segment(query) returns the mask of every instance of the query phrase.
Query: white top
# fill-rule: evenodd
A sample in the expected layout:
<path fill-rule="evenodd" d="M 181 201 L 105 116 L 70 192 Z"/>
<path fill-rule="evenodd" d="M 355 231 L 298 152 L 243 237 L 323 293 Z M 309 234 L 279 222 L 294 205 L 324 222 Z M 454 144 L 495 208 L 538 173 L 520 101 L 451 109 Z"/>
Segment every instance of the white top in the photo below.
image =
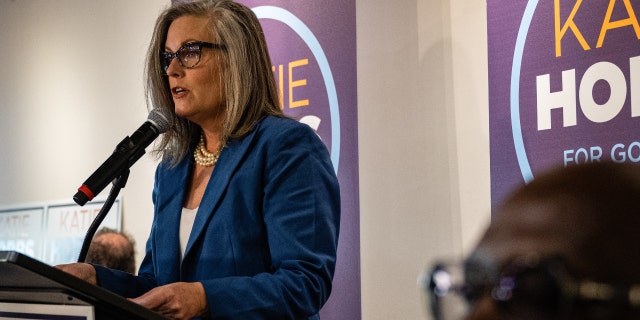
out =
<path fill-rule="evenodd" d="M 181 214 L 179 235 L 180 243 L 180 250 L 181 248 L 180 254 L 181 260 L 184 256 L 190 235 L 195 219 L 198 208 L 192 209 L 184 208 L 183 206 Z"/>

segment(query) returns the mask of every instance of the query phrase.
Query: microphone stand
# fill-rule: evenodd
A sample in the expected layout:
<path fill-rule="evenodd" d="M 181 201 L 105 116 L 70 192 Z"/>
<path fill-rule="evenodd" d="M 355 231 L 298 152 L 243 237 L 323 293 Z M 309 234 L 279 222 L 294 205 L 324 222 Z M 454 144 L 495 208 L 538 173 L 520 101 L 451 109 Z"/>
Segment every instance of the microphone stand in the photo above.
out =
<path fill-rule="evenodd" d="M 113 182 L 112 188 L 103 206 L 94 220 L 87 231 L 83 243 L 78 259 L 78 262 L 84 262 L 86 258 L 91 242 L 98 228 L 110 210 L 116 199 L 121 189 L 125 187 L 129 174 L 130 170 L 125 168 L 121 173 Z"/>

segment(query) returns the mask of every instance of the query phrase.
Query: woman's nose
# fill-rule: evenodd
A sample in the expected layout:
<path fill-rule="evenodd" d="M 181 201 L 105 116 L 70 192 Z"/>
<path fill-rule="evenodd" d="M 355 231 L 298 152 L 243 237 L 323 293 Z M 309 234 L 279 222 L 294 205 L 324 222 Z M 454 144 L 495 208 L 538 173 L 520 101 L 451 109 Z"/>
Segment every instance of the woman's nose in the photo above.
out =
<path fill-rule="evenodd" d="M 183 71 L 179 61 L 178 62 L 179 57 L 174 57 L 174 59 L 172 59 L 165 72 L 167 76 L 172 76 L 177 77 L 175 76 L 180 76 Z"/>

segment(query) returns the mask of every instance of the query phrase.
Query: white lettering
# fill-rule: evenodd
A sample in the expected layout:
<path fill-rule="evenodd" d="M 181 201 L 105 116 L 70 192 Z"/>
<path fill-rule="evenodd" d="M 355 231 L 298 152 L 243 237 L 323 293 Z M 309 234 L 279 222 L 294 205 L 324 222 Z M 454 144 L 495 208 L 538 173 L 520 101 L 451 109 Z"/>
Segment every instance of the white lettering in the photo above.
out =
<path fill-rule="evenodd" d="M 640 162 L 640 142 L 636 142 L 638 141 L 631 143 L 628 148 L 628 158 L 630 161 L 635 163 Z M 633 149 L 639 150 L 634 154 L 636 154 L 634 157 Z"/>
<path fill-rule="evenodd" d="M 624 144 L 615 144 L 611 151 L 611 158 L 613 162 L 621 163 L 625 161 L 626 161 L 626 155 L 624 151 L 617 151 L 624 148 Z"/>
<path fill-rule="evenodd" d="M 619 114 L 623 107 L 626 99 L 627 89 L 625 76 L 621 70 L 614 64 L 607 62 L 599 62 L 588 68 L 584 75 L 580 84 L 579 96 L 581 109 L 586 117 L 593 122 L 600 123 L 606 122 L 612 119 Z M 600 106 L 593 98 L 593 89 L 597 81 L 604 80 L 609 84 L 610 90 L 609 100 Z"/>
<path fill-rule="evenodd" d="M 18 240 L 10 239 L 0 240 L 0 250 L 13 251 L 17 251 L 33 257 L 35 254 L 35 241 L 32 239 L 16 239 Z"/>
<path fill-rule="evenodd" d="M 577 122 L 576 99 L 575 69 L 562 71 L 562 84 L 563 88 L 561 91 L 551 92 L 550 85 L 550 74 L 536 76 L 537 107 L 538 130 L 544 130 L 551 129 L 551 109 L 560 108 L 563 110 L 563 127 L 575 126 Z"/>
<path fill-rule="evenodd" d="M 640 116 L 640 96 L 638 96 L 640 93 L 640 56 L 630 58 L 630 87 L 631 101 L 632 117 Z"/>
<path fill-rule="evenodd" d="M 576 150 L 564 150 L 564 166 L 567 166 L 571 164 L 582 164 L 592 162 L 600 162 L 603 153 L 601 147 L 597 146 L 591 146 L 588 151 L 586 148 L 579 148 Z"/>
<path fill-rule="evenodd" d="M 630 90 L 630 117 L 640 117 L 640 56 L 629 58 L 629 74 L 628 85 L 625 73 L 615 64 L 608 62 L 598 62 L 589 67 L 585 72 L 579 84 L 576 84 L 575 69 L 567 70 L 562 72 L 562 87 L 560 91 L 551 92 L 550 74 L 536 76 L 537 118 L 537 125 L 538 131 L 552 129 L 552 109 L 562 109 L 563 127 L 577 126 L 577 105 L 579 104 L 581 110 L 587 119 L 595 123 L 602 123 L 610 121 L 621 113 L 627 98 L 627 90 Z M 600 80 L 606 82 L 610 89 L 608 100 L 601 104 L 595 101 L 593 93 L 596 85 Z"/>

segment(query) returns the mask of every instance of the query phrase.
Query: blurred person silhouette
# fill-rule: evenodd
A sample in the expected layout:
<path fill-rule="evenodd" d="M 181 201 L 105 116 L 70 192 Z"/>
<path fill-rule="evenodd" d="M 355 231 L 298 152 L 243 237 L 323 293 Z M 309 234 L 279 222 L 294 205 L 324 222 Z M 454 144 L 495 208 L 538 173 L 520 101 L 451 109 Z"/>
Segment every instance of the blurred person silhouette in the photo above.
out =
<path fill-rule="evenodd" d="M 132 274 L 135 273 L 135 240 L 130 236 L 124 232 L 120 232 L 114 229 L 103 227 L 94 236 L 92 240 L 86 256 L 85 262 L 105 266 L 110 268 L 124 271 Z"/>
<path fill-rule="evenodd" d="M 492 221 L 473 252 L 462 262 L 435 263 L 426 282 L 434 319 L 640 319 L 640 168 L 636 165 L 604 162 L 573 166 L 549 171 L 512 193 L 492 217 Z"/>

